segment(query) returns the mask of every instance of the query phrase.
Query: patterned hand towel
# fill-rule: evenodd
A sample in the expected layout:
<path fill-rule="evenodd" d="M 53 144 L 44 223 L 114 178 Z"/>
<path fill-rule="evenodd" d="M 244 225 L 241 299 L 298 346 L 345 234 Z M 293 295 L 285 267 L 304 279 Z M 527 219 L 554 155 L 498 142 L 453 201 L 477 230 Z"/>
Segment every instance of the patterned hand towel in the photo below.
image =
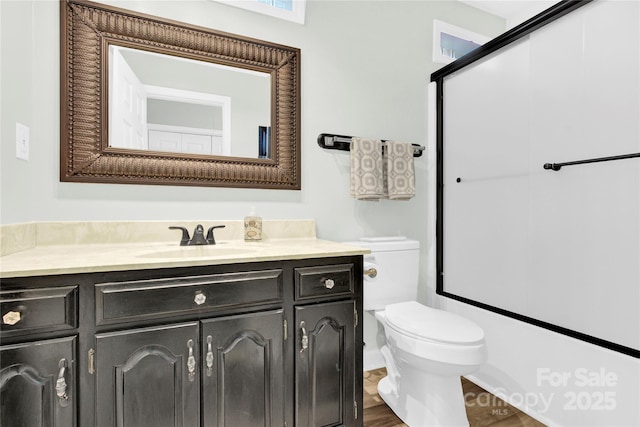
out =
<path fill-rule="evenodd" d="M 408 200 L 415 196 L 415 176 L 414 167 L 413 146 L 409 143 L 389 141 L 385 143 L 385 148 L 383 156 L 383 178 L 385 185 L 385 192 L 390 200 Z"/>
<path fill-rule="evenodd" d="M 351 167 L 350 182 L 350 186 L 351 196 L 359 200 L 378 200 L 384 197 L 382 155 L 382 142 L 377 140 L 353 137 L 351 142 L 350 151 L 350 163 Z"/>

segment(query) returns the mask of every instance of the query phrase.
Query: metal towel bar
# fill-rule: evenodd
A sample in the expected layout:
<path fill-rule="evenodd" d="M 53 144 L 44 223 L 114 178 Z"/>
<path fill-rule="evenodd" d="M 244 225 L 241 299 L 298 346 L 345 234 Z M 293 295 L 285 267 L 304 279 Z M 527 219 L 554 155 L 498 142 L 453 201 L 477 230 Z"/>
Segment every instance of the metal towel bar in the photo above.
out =
<path fill-rule="evenodd" d="M 345 151 L 349 151 L 352 137 L 351 136 L 337 135 L 333 134 L 321 133 L 318 137 L 318 144 L 321 148 L 338 150 Z M 412 144 L 413 148 L 413 157 L 421 157 L 425 147 L 417 144 Z M 386 139 L 381 141 L 386 142 Z"/>

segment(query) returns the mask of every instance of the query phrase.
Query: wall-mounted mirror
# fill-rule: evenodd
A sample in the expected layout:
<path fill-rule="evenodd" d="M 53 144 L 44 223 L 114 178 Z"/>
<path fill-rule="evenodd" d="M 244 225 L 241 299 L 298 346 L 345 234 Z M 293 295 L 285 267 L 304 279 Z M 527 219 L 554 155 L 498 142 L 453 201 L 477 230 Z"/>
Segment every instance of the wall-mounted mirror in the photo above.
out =
<path fill-rule="evenodd" d="M 61 3 L 61 181 L 300 189 L 299 82 L 299 49 L 170 21 L 87 1 L 68 0 Z"/>

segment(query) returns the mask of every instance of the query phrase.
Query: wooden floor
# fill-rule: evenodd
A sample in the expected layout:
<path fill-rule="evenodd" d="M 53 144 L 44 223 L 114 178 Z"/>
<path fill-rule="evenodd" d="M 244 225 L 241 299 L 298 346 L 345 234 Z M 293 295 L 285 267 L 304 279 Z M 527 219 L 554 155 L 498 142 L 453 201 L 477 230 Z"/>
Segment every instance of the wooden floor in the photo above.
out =
<path fill-rule="evenodd" d="M 468 380 L 462 378 L 462 384 L 466 402 L 467 416 L 469 420 L 470 427 L 545 427 L 544 425 L 516 408 L 504 402 Z M 364 372 L 364 397 L 363 406 L 365 427 L 407 427 L 391 410 L 384 402 L 377 393 L 377 382 L 386 375 L 386 370 L 382 368 Z"/>

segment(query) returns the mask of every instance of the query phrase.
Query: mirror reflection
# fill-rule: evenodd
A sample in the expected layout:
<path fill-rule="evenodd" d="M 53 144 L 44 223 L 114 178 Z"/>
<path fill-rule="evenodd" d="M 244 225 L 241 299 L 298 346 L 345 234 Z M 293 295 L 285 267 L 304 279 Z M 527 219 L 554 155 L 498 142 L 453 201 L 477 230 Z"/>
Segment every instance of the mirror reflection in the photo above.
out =
<path fill-rule="evenodd" d="M 265 73 L 113 45 L 109 45 L 109 131 L 108 146 L 115 148 L 251 158 L 269 158 L 270 151 L 271 101 L 271 75 Z"/>

